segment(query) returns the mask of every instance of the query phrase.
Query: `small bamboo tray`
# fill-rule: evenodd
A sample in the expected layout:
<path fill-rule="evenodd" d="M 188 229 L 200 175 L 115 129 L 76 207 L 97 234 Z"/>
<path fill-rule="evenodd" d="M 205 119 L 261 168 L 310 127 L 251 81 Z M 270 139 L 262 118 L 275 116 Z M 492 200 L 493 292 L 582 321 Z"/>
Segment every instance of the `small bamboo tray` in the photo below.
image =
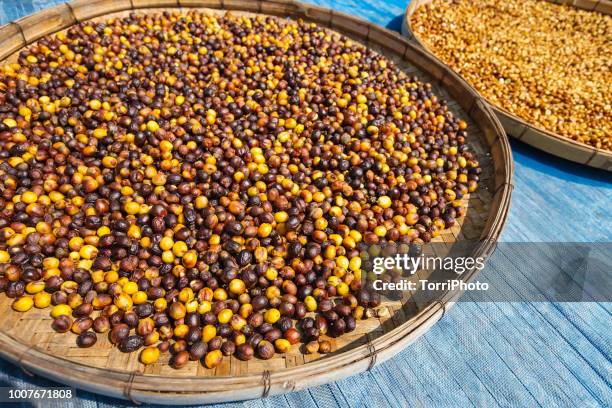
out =
<path fill-rule="evenodd" d="M 411 298 L 404 301 L 385 302 L 367 319 L 358 322 L 357 331 L 332 340 L 334 351 L 327 355 L 303 355 L 296 344 L 290 352 L 266 361 L 255 359 L 245 362 L 226 357 L 222 364 L 214 369 L 207 369 L 197 362 L 190 362 L 184 369 L 176 370 L 168 366 L 168 355 L 161 357 L 159 363 L 146 367 L 138 361 L 138 353 L 123 354 L 102 335 L 90 349 L 79 349 L 75 343 L 75 334 L 56 334 L 50 327 L 49 310 L 31 310 L 25 314 L 11 310 L 11 300 L 0 293 L 0 356 L 13 362 L 23 369 L 81 389 L 138 402 L 185 405 L 247 399 L 288 392 L 337 380 L 368 369 L 394 355 L 430 328 L 460 296 L 460 292 L 445 292 L 434 302 L 422 304 Z M 20 49 L 42 37 L 65 29 L 78 22 L 93 18 L 120 17 L 132 12 L 145 13 L 191 7 L 206 8 L 209 13 L 258 13 L 313 21 L 331 30 L 345 34 L 394 60 L 403 71 L 433 84 L 437 95 L 449 101 L 449 107 L 468 122 L 469 143 L 478 156 L 483 170 L 479 189 L 463 199 L 468 208 L 466 216 L 435 240 L 451 246 L 458 241 L 480 240 L 473 256 L 489 256 L 500 234 L 508 213 L 512 188 L 513 165 L 510 148 L 502 127 L 491 110 L 464 81 L 422 50 L 395 33 L 351 16 L 314 6 L 282 1 L 201 0 L 78 0 L 36 13 L 0 28 L 0 60 L 9 62 Z M 474 278 L 475 270 L 464 275 L 468 281 Z"/>
<path fill-rule="evenodd" d="M 612 172 L 612 152 L 601 149 L 582 143 L 570 139 L 529 123 L 483 97 L 498 117 L 508 135 L 548 153 L 571 161 L 606 170 Z M 421 7 L 432 2 L 432 0 L 411 0 L 406 10 L 402 25 L 402 32 L 410 41 L 423 49 L 431 57 L 442 63 L 412 28 L 411 21 L 412 15 Z M 544 0 L 558 4 L 567 4 L 582 9 L 598 12 L 612 16 L 612 0 Z"/>

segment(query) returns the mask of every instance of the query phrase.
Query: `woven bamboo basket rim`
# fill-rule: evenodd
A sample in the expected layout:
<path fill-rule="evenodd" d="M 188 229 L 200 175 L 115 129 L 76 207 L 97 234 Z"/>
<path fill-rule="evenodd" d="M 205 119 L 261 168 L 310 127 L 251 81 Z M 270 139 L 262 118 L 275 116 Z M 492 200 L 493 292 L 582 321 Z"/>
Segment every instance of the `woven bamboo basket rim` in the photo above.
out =
<path fill-rule="evenodd" d="M 587 144 L 576 141 L 528 122 L 498 105 L 481 95 L 497 115 L 507 133 L 511 136 L 543 151 L 565 159 L 592 167 L 612 171 L 612 151 L 596 148 Z M 410 41 L 422 48 L 431 57 L 444 64 L 418 35 L 411 25 L 411 17 L 419 8 L 432 2 L 432 0 L 410 0 L 402 22 L 402 34 L 408 37 Z M 557 4 L 566 4 L 580 9 L 599 12 L 608 15 L 612 15 L 612 0 L 542 0 Z"/>
<path fill-rule="evenodd" d="M 485 102 L 457 75 L 398 34 L 344 13 L 291 1 L 272 0 L 77 0 L 47 9 L 0 27 L 0 61 L 9 61 L 19 50 L 44 36 L 59 32 L 79 22 L 125 15 L 130 12 L 143 13 L 192 8 L 204 9 L 210 12 L 234 11 L 303 19 L 348 36 L 370 47 L 379 47 L 377 51 L 415 67 L 419 77 L 427 76 L 428 80 L 450 95 L 467 120 L 474 122 L 479 146 L 489 174 L 486 182 L 491 186 L 480 193 L 474 193 L 478 207 L 468 209 L 468 215 L 456 225 L 448 239 L 451 243 L 458 239 L 467 239 L 468 230 L 479 243 L 472 255 L 488 257 L 494 249 L 508 214 L 512 189 L 513 162 L 508 140 L 499 121 Z M 369 332 L 361 336 L 361 341 L 303 364 L 276 370 L 267 368 L 262 360 L 259 369 L 246 374 L 217 376 L 209 374 L 183 375 L 177 369 L 166 375 L 135 370 L 131 371 L 110 367 L 100 368 L 74 358 L 43 349 L 39 338 L 23 339 L 26 328 L 14 332 L 2 326 L 9 320 L 17 321 L 6 296 L 0 296 L 0 310 L 5 312 L 4 322 L 0 322 L 0 356 L 16 364 L 28 373 L 34 373 L 86 390 L 139 402 L 179 405 L 241 400 L 288 392 L 337 380 L 369 369 L 394 355 L 429 329 L 462 294 L 458 291 L 446 291 L 435 301 L 419 307 L 417 315 L 406 318 L 401 307 L 390 319 L 393 328 L 372 339 Z M 30 310 L 20 321 L 35 325 L 44 319 L 35 316 L 27 321 Z M 477 270 L 470 270 L 464 274 L 466 282 L 473 280 Z M 400 325 L 393 322 L 394 318 L 400 319 Z M 138 353 L 130 353 L 131 360 Z"/>

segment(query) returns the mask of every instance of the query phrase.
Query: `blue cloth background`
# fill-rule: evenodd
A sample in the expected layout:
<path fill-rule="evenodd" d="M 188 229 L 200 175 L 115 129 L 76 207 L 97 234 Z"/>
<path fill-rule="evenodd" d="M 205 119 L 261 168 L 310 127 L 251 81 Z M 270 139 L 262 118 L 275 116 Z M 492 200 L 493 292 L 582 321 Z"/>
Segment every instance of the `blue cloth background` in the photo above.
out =
<path fill-rule="evenodd" d="M 266 407 L 289 406 L 294 407 L 431 406 L 442 407 L 485 406 L 612 407 L 611 377 L 612 324 L 610 303 L 466 303 L 457 304 L 427 333 L 398 355 L 370 371 L 334 383 L 281 396 L 230 404 L 224 406 Z M 565 161 L 535 150 L 519 142 L 511 141 L 516 166 L 514 182 L 515 187 L 510 214 L 502 236 L 503 241 L 583 242 L 594 241 L 612 241 L 612 175 Z M 398 31 L 408 0 L 309 0 L 315 4 L 353 14 Z M 0 24 L 5 23 L 60 2 L 56 0 L 0 0 Z M 0 386 L 26 387 L 55 385 L 44 379 L 27 377 L 17 367 L 0 360 Z M 67 406 L 101 407 L 126 406 L 125 402 L 79 391 L 79 398 L 68 402 Z"/>

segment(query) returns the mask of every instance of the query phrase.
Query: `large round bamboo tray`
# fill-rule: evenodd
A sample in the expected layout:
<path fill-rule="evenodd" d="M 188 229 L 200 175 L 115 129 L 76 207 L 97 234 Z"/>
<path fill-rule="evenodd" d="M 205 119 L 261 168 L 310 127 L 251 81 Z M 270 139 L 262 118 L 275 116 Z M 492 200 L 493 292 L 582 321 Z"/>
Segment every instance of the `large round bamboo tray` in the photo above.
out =
<path fill-rule="evenodd" d="M 483 97 L 496 114 L 508 134 L 513 137 L 541 150 L 565 159 L 597 168 L 612 171 L 612 152 L 590 146 L 570 139 L 529 123 Z M 410 41 L 423 49 L 431 57 L 439 61 L 435 54 L 425 43 L 411 27 L 411 16 L 422 6 L 431 3 L 432 0 L 411 0 L 406 10 L 402 25 L 402 32 Z M 612 16 L 612 0 L 545 0 L 557 4 L 568 4 L 581 9 L 597 11 Z"/>
<path fill-rule="evenodd" d="M 435 301 L 422 304 L 414 300 L 385 302 L 365 320 L 359 322 L 357 330 L 349 335 L 332 340 L 334 353 L 326 355 L 303 355 L 297 346 L 290 352 L 266 361 L 255 359 L 245 362 L 227 357 L 216 369 L 207 369 L 194 361 L 180 370 L 169 368 L 167 354 L 158 364 L 146 367 L 139 362 L 137 353 L 123 354 L 101 335 L 95 347 L 84 349 L 76 348 L 74 335 L 53 333 L 47 310 L 32 310 L 26 313 L 18 313 L 11 310 L 11 300 L 0 294 L 0 356 L 13 362 L 27 372 L 35 373 L 78 388 L 138 402 L 170 404 L 194 404 L 247 399 L 292 391 L 333 381 L 366 370 L 391 357 L 430 328 L 458 298 L 460 292 L 445 292 Z M 470 240 L 478 241 L 474 256 L 489 256 L 507 218 L 511 195 L 513 163 L 508 141 L 498 120 L 481 98 L 456 75 L 399 35 L 354 17 L 313 6 L 281 1 L 194 0 L 165 1 L 159 0 L 77 0 L 26 17 L 0 28 L 0 60 L 9 61 L 16 52 L 45 35 L 60 31 L 76 23 L 87 19 L 126 15 L 131 12 L 145 13 L 184 7 L 207 7 L 206 12 L 219 13 L 230 10 L 236 13 L 255 13 L 305 19 L 350 36 L 393 59 L 403 70 L 435 85 L 437 94 L 447 100 L 452 110 L 468 121 L 471 146 L 477 154 L 483 169 L 481 187 L 465 199 L 468 208 L 466 216 L 435 240 L 451 245 L 456 242 Z M 475 270 L 465 274 L 467 280 L 473 279 Z"/>

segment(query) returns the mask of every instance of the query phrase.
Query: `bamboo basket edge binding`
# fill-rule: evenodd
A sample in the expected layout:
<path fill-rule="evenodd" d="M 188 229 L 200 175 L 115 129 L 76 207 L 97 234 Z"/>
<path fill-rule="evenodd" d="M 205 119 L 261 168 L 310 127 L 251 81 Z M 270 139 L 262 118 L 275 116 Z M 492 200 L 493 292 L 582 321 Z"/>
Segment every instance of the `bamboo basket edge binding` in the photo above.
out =
<path fill-rule="evenodd" d="M 481 128 L 493 158 L 493 185 L 491 211 L 480 236 L 481 243 L 474 255 L 487 257 L 493 250 L 507 217 L 512 189 L 513 164 L 509 145 L 500 123 L 481 97 L 458 76 L 421 49 L 411 44 L 398 34 L 349 15 L 314 6 L 284 0 L 93 0 L 77 0 L 47 9 L 0 27 L 0 61 L 42 37 L 64 29 L 78 22 L 125 10 L 167 7 L 202 7 L 252 12 L 306 19 L 360 39 L 366 44 L 375 44 L 407 61 L 434 77 L 459 103 Z M 282 393 L 330 382 L 370 368 L 392 356 L 423 333 L 436 322 L 462 293 L 448 292 L 437 301 L 424 308 L 416 316 L 364 345 L 305 364 L 275 372 L 264 371 L 263 375 L 252 374 L 235 377 L 182 377 L 175 379 L 166 376 L 142 375 L 109 369 L 94 368 L 87 365 L 53 356 L 35 346 L 28 346 L 0 330 L 0 355 L 29 371 L 81 388 L 115 397 L 130 399 L 134 401 L 182 404 L 228 401 Z M 466 272 L 466 281 L 472 280 L 476 274 L 474 270 Z"/>
<path fill-rule="evenodd" d="M 596 148 L 586 144 L 578 142 L 530 123 L 501 107 L 491 102 L 485 97 L 481 95 L 482 99 L 487 103 L 496 114 L 507 134 L 540 150 L 571 161 L 612 172 L 612 152 Z M 431 57 L 442 63 L 435 54 L 415 32 L 412 28 L 411 18 L 415 11 L 433 0 L 411 0 L 406 10 L 402 23 L 401 31 L 411 42 L 421 48 Z M 612 0 L 543 0 L 556 4 L 565 4 L 589 11 L 595 11 L 608 15 L 612 15 Z"/>

